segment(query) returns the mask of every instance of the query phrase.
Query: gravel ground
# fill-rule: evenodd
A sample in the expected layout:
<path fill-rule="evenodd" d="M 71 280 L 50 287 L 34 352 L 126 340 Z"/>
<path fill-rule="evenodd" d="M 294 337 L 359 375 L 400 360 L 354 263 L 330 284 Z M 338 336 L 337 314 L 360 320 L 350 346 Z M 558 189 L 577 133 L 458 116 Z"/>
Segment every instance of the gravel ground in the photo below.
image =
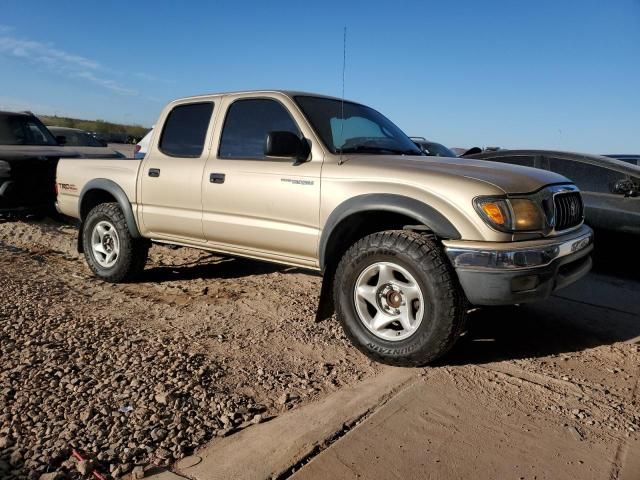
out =
<path fill-rule="evenodd" d="M 335 321 L 313 322 L 320 278 L 295 269 L 241 260 L 225 259 L 193 249 L 153 246 L 144 276 L 136 284 L 110 285 L 96 279 L 75 250 L 75 227 L 50 221 L 0 223 L 0 421 L 0 479 L 55 479 L 60 472 L 68 478 L 78 478 L 92 465 L 70 459 L 73 448 L 91 460 L 106 478 L 139 477 L 155 467 L 169 465 L 201 445 L 320 398 L 336 390 L 378 373 L 381 368 L 353 349 Z M 505 404 L 566 429 L 567 438 L 620 451 L 624 442 L 640 432 L 640 405 L 637 399 L 640 374 L 640 346 L 630 341 L 640 334 L 637 315 L 591 305 L 551 299 L 538 305 L 485 310 L 473 314 L 469 332 L 443 362 L 423 372 L 428 376 L 448 375 L 458 391 L 484 399 L 497 410 Z M 640 291 L 640 282 L 598 277 L 601 289 L 620 288 L 632 297 Z M 581 319 L 580 308 L 591 308 L 588 319 Z M 474 425 L 456 425 L 460 429 L 473 429 Z M 480 403 L 477 415 L 484 414 Z"/>
<path fill-rule="evenodd" d="M 239 260 L 222 259 L 196 250 L 154 246 L 144 278 L 137 284 L 111 285 L 96 280 L 74 250 L 75 229 L 48 221 L 34 224 L 15 222 L 0 224 L 0 336 L 2 344 L 0 382 L 0 478 L 39 478 L 43 473 L 60 471 L 72 478 L 80 476 L 78 465 L 68 459 L 73 449 L 94 460 L 99 471 L 117 478 L 138 467 L 167 465 L 215 437 L 226 435 L 376 373 L 378 367 L 352 348 L 335 322 L 314 323 L 313 313 L 320 279 L 291 269 Z"/>

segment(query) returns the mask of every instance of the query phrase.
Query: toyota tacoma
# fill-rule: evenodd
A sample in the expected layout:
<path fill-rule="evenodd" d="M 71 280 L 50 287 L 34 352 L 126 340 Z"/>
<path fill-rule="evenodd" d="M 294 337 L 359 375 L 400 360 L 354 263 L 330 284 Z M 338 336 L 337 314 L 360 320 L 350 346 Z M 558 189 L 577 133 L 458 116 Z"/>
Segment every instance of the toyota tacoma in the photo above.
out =
<path fill-rule="evenodd" d="M 319 321 L 335 314 L 355 346 L 375 360 L 396 365 L 424 365 L 446 353 L 461 334 L 467 312 L 475 306 L 517 304 L 541 300 L 585 275 L 591 268 L 592 230 L 583 223 L 583 205 L 579 189 L 566 177 L 547 171 L 486 161 L 427 157 L 398 127 L 376 110 L 358 103 L 307 93 L 280 91 L 257 91 L 196 96 L 173 101 L 161 113 L 144 160 L 62 159 L 57 166 L 57 209 L 64 214 L 81 220 L 78 246 L 93 273 L 107 282 L 130 281 L 143 270 L 151 242 L 185 246 L 305 268 L 323 274 L 317 317 Z"/>

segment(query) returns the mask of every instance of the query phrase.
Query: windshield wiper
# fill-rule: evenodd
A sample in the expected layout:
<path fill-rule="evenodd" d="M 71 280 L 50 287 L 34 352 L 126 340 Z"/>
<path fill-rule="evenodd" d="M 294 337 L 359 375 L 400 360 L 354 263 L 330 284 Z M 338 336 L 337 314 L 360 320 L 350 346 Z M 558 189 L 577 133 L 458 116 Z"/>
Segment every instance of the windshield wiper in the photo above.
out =
<path fill-rule="evenodd" d="M 352 153 L 387 153 L 403 155 L 422 155 L 420 151 L 408 150 L 396 149 L 388 147 L 375 146 L 369 145 L 359 145 L 357 146 L 340 149 L 339 148 L 337 153 L 349 154 Z"/>

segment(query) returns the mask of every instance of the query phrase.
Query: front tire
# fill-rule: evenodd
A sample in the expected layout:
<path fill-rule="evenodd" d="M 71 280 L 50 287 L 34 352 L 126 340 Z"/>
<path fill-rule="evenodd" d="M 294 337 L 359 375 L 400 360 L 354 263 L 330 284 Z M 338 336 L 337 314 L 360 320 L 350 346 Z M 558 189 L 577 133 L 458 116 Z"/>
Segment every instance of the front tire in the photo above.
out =
<path fill-rule="evenodd" d="M 117 283 L 131 280 L 143 271 L 148 256 L 149 244 L 147 240 L 133 238 L 130 233 L 123 213 L 117 203 L 104 203 L 93 208 L 87 216 L 83 224 L 82 239 L 84 252 L 87 263 L 96 276 L 108 282 Z"/>
<path fill-rule="evenodd" d="M 387 364 L 403 366 L 422 366 L 444 355 L 454 344 L 464 328 L 465 310 L 464 297 L 453 270 L 440 246 L 432 239 L 424 235 L 407 231 L 388 231 L 370 235 L 360 240 L 345 253 L 338 266 L 334 282 L 334 298 L 337 316 L 347 335 L 356 347 L 372 359 Z"/>

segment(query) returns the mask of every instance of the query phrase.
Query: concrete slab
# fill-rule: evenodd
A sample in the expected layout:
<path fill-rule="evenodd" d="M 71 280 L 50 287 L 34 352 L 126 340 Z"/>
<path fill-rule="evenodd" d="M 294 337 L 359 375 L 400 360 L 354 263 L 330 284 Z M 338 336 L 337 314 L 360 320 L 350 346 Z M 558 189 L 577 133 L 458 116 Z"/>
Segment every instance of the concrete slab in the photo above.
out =
<path fill-rule="evenodd" d="M 308 405 L 282 415 L 269 422 L 253 426 L 229 437 L 213 441 L 210 445 L 196 452 L 203 460 L 197 464 L 187 468 L 176 467 L 176 472 L 193 480 L 242 479 L 266 479 L 278 476 L 288 471 L 291 467 L 311 454 L 327 441 L 344 430 L 344 426 L 353 424 L 373 409 L 380 407 L 397 391 L 419 378 L 419 371 L 412 369 L 405 369 L 389 367 L 381 374 L 358 385 L 335 393 L 316 403 Z"/>
<path fill-rule="evenodd" d="M 622 463 L 619 480 L 640 480 L 640 438 L 636 438 L 630 439 L 625 447 L 625 454 Z"/>
<path fill-rule="evenodd" d="M 148 480 L 188 480 L 183 477 L 172 472 L 167 470 L 157 473 L 152 474 L 145 477 Z"/>
<path fill-rule="evenodd" d="M 582 436 L 561 423 L 554 424 L 534 411 L 522 411 L 509 404 L 491 403 L 483 396 L 461 391 L 444 370 L 435 370 L 426 381 L 416 383 L 400 393 L 360 425 L 315 458 L 291 478 L 298 480 L 373 478 L 378 479 L 492 479 L 499 478 L 572 480 L 578 478 L 582 480 L 609 478 L 611 460 L 615 453 L 615 445 L 603 445 Z"/>

